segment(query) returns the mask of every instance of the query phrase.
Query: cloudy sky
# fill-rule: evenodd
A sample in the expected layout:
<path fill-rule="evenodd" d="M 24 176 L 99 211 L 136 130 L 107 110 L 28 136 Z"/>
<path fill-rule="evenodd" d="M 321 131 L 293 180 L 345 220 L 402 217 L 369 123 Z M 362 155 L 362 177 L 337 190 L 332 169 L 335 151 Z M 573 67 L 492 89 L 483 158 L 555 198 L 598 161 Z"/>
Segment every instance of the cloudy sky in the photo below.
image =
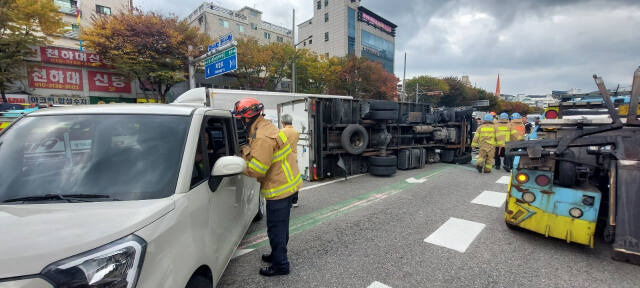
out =
<path fill-rule="evenodd" d="M 602 76 L 609 88 L 630 86 L 633 70 L 640 65 L 640 1 L 636 0 L 556 0 L 533 0 L 529 1 L 503 0 L 362 0 L 362 5 L 398 25 L 396 40 L 395 75 L 402 79 L 404 53 L 407 52 L 407 78 L 424 74 L 439 77 L 469 75 L 472 83 L 489 91 L 495 91 L 496 75 L 500 73 L 502 93 L 511 94 L 546 94 L 554 90 L 581 89 L 586 92 L 596 89 L 591 74 L 596 73 Z M 213 2 L 221 6 L 235 10 L 247 5 L 263 11 L 263 20 L 288 27 L 291 27 L 291 9 L 296 8 L 296 24 L 308 19 L 313 15 L 313 0 L 272 0 L 266 1 L 248 0 L 218 0 Z M 145 9 L 184 17 L 203 2 L 196 0 L 134 0 L 134 4 Z"/>

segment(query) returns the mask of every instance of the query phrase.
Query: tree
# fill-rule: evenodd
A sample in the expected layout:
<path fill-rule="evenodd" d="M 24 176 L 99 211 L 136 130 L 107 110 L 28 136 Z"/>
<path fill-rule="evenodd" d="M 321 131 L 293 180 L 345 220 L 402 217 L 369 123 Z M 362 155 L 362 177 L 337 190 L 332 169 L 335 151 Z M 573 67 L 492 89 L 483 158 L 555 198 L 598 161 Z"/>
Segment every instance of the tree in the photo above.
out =
<path fill-rule="evenodd" d="M 257 39 L 249 37 L 250 38 L 239 38 L 237 47 L 238 59 L 238 68 L 235 72 L 237 79 L 238 87 L 260 90 L 266 88 L 266 84 L 263 76 L 266 75 L 267 69 L 271 56 L 271 52 L 259 43 Z"/>
<path fill-rule="evenodd" d="M 444 94 L 449 93 L 449 86 L 446 81 L 441 79 L 425 75 L 415 77 L 406 81 L 404 89 L 409 99 L 415 99 L 416 91 L 416 87 L 418 88 L 419 102 L 438 103 L 441 97 L 442 96 L 426 96 L 424 92 L 436 92 L 440 91 Z"/>
<path fill-rule="evenodd" d="M 374 62 L 361 58 L 350 56 L 342 59 L 341 69 L 336 80 L 328 86 L 328 92 L 332 94 L 344 94 L 352 96 L 362 99 L 382 99 L 393 100 L 397 95 L 397 86 L 398 78 L 385 70 L 380 63 Z"/>
<path fill-rule="evenodd" d="M 24 59 L 33 55 L 32 46 L 40 46 L 49 43 L 47 35 L 62 33 L 64 26 L 61 15 L 58 11 L 58 7 L 51 0 L 2 0 L 0 3 L 0 93 L 4 102 L 7 102 L 5 92 L 7 85 L 13 82 L 24 78 L 25 76 L 22 70 L 24 66 Z"/>
<path fill-rule="evenodd" d="M 148 86 L 143 83 L 150 82 L 153 89 L 157 91 L 162 102 L 166 102 L 166 94 L 174 84 L 186 80 L 189 53 L 195 57 L 200 53 L 198 47 L 205 47 L 211 42 L 209 37 L 196 27 L 191 27 L 186 20 L 180 20 L 176 17 L 167 17 L 151 12 L 144 12 L 135 8 L 128 12 L 120 13 L 109 16 L 101 16 L 92 18 L 93 26 L 83 31 L 81 38 L 87 48 L 94 51 L 110 61 L 117 71 L 132 79 L 137 80 L 143 88 Z M 192 52 L 187 51 L 190 45 L 196 48 Z"/>
<path fill-rule="evenodd" d="M 467 101 L 471 99 L 471 88 L 467 86 L 463 83 L 456 77 L 446 77 L 441 80 L 446 82 L 449 87 L 449 92 L 444 94 L 441 98 L 439 104 L 443 106 L 451 107 L 464 105 L 466 100 Z M 469 103 L 465 103 L 468 105 Z"/>

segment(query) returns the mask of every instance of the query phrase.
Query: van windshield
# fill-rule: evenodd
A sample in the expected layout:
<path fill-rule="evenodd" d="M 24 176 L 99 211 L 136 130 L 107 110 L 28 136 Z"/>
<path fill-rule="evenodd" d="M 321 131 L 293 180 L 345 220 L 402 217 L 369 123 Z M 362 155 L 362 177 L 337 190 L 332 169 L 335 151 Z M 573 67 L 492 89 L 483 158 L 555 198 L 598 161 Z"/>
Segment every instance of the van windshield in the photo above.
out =
<path fill-rule="evenodd" d="M 59 116 L 37 116 L 25 117 L 17 122 L 0 136 L 0 203 L 43 203 L 38 200 L 69 200 L 62 197 L 49 197 L 53 195 L 77 195 L 84 202 L 110 199 L 115 200 L 131 200 L 154 199 L 167 197 L 174 194 L 190 116 L 144 115 L 61 115 Z M 30 197 L 30 201 L 14 201 L 25 197 Z"/>

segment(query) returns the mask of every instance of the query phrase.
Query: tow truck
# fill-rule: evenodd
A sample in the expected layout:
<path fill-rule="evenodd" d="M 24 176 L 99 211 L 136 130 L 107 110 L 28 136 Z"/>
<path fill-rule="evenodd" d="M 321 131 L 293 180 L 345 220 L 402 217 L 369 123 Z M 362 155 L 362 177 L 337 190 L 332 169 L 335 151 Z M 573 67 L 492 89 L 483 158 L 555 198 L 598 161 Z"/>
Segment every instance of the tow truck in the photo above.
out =
<path fill-rule="evenodd" d="M 524 141 L 508 142 L 506 149 L 507 155 L 515 156 L 514 167 L 507 190 L 507 203 L 504 214 L 507 227 L 528 230 L 552 237 L 593 247 L 595 234 L 602 235 L 605 242 L 613 244 L 612 257 L 617 260 L 640 264 L 640 176 L 640 121 L 638 117 L 638 99 L 640 92 L 640 68 L 634 71 L 632 91 L 627 110 L 626 118 L 622 118 L 607 90 L 601 77 L 594 75 L 594 79 L 602 98 L 602 105 L 585 110 L 604 109 L 607 114 L 603 117 L 594 117 L 593 113 L 576 114 L 571 117 L 547 117 L 539 122 L 544 132 L 539 134 L 540 139 Z M 563 102 L 555 112 L 557 116 L 574 114 L 577 104 Z M 594 105 L 592 102 L 578 105 Z"/>

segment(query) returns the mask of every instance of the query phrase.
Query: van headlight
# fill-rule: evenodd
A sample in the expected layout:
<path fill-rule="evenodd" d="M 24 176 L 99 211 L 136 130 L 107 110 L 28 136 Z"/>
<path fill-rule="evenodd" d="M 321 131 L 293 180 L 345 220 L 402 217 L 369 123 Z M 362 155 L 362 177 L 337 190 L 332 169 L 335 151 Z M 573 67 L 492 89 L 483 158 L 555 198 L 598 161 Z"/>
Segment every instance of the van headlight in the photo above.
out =
<path fill-rule="evenodd" d="M 97 248 L 51 264 L 46 267 L 42 270 L 41 274 L 58 287 L 72 288 L 77 287 L 115 287 L 130 288 L 135 287 L 143 261 L 146 248 L 146 242 L 138 236 L 131 235 Z"/>

